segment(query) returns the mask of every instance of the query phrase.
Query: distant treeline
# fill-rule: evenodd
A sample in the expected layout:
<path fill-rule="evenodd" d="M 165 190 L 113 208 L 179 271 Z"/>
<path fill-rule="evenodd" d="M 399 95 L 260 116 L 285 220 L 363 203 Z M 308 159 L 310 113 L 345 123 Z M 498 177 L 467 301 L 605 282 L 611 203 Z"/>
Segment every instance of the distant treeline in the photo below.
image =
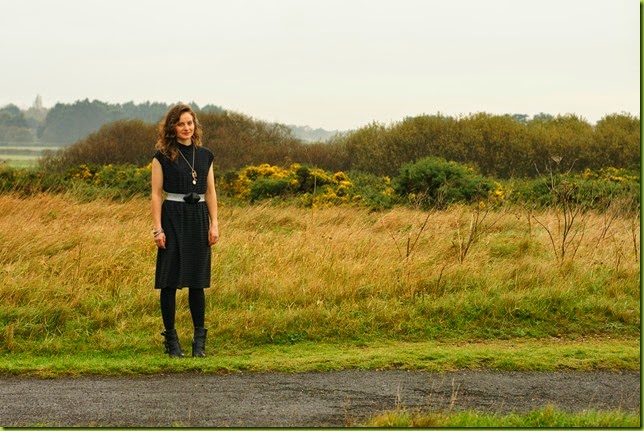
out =
<path fill-rule="evenodd" d="M 421 115 L 388 125 L 373 123 L 356 130 L 338 135 L 326 142 L 306 143 L 294 137 L 288 126 L 260 121 L 239 113 L 224 112 L 199 112 L 199 118 L 204 130 L 204 144 L 215 152 L 217 173 L 239 170 L 246 166 L 265 163 L 281 166 L 297 163 L 320 167 L 325 170 L 363 172 L 383 176 L 396 176 L 403 165 L 430 156 L 438 157 L 468 165 L 484 175 L 500 178 L 533 177 L 549 169 L 581 171 L 587 168 L 613 167 L 640 171 L 640 119 L 629 114 L 610 114 L 593 125 L 574 115 L 554 116 L 543 114 L 528 120 L 525 116 L 479 113 L 457 118 L 439 115 Z M 53 169 L 65 169 L 82 164 L 117 164 L 130 163 L 141 167 L 151 162 L 156 138 L 156 125 L 139 120 L 120 120 L 107 125 L 44 161 L 44 166 Z"/>
<path fill-rule="evenodd" d="M 85 99 L 72 104 L 58 103 L 50 109 L 35 105 L 26 111 L 22 111 L 16 106 L 10 104 L 0 109 L 0 142 L 6 142 L 27 143 L 37 141 L 49 144 L 65 145 L 73 143 L 100 129 L 104 125 L 121 119 L 138 119 L 148 123 L 156 123 L 164 116 L 170 105 L 165 103 L 147 102 L 136 104 L 132 102 L 121 104 L 112 104 L 94 100 Z M 223 108 L 213 105 L 207 105 L 201 108 L 194 102 L 190 104 L 199 112 L 223 112 Z"/>
<path fill-rule="evenodd" d="M 333 145 L 338 147 L 343 164 L 340 168 L 371 172 L 382 175 L 395 175 L 403 164 L 429 156 L 436 156 L 477 167 L 482 174 L 501 178 L 535 176 L 556 161 L 560 169 L 583 170 L 587 168 L 596 169 L 609 166 L 640 170 L 640 119 L 628 114 L 614 114 L 605 116 L 593 126 L 576 115 L 553 116 L 542 114 L 530 120 L 517 116 L 478 113 L 460 118 L 437 115 L 426 115 L 408 118 L 389 126 L 373 123 L 337 140 Z"/>

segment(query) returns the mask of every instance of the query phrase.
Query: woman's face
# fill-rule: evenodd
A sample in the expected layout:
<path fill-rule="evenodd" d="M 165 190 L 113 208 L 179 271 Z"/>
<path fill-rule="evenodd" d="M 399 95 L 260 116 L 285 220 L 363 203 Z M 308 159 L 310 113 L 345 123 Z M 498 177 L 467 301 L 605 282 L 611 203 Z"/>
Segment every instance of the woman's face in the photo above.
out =
<path fill-rule="evenodd" d="M 193 118 L 190 112 L 184 112 L 180 117 L 178 122 L 175 126 L 175 132 L 178 142 L 185 145 L 190 145 L 192 137 L 194 133 L 194 127 L 195 127 Z"/>

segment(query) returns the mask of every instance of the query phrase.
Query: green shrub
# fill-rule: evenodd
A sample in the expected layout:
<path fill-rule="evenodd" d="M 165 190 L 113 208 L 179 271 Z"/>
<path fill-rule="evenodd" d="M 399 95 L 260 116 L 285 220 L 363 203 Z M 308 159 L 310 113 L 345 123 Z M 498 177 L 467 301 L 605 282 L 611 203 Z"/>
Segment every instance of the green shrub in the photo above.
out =
<path fill-rule="evenodd" d="M 373 174 L 360 172 L 351 172 L 348 174 L 355 186 L 356 193 L 365 205 L 374 210 L 390 209 L 400 201 L 399 197 L 392 186 L 390 177 L 381 177 Z"/>
<path fill-rule="evenodd" d="M 331 184 L 333 181 L 332 176 L 320 169 L 307 167 L 309 166 L 301 165 L 303 166 L 298 166 L 294 169 L 295 177 L 298 183 L 298 192 L 303 193 L 316 193 L 317 189 L 325 185 Z"/>
<path fill-rule="evenodd" d="M 147 195 L 150 193 L 151 167 L 138 167 L 131 165 L 107 165 L 101 167 L 96 173 L 93 179 L 93 183 L 98 186 L 123 190 L 128 195 L 134 195 L 138 194 Z"/>
<path fill-rule="evenodd" d="M 40 161 L 41 166 L 50 171 L 64 171 L 83 164 L 104 165 L 110 164 L 119 165 L 132 164 L 143 166 L 150 162 L 155 151 L 156 131 L 155 125 L 145 123 L 140 120 L 119 120 L 102 126 L 99 130 L 45 158 Z"/>
<path fill-rule="evenodd" d="M 546 176 L 532 180 L 520 180 L 512 182 L 511 188 L 510 201 L 522 205 L 530 205 L 536 208 L 543 208 L 557 206 L 565 203 L 571 205 L 582 206 L 588 209 L 602 211 L 619 201 L 622 210 L 630 212 L 638 210 L 640 199 L 640 176 L 636 173 L 610 167 L 594 171 L 587 169 L 582 173 L 575 174 L 569 173 Z"/>
<path fill-rule="evenodd" d="M 14 168 L 7 166 L 0 166 L 0 193 L 4 192 L 17 193 L 24 196 L 27 196 L 46 191 L 57 193 L 65 190 L 70 183 L 61 176 L 57 174 L 41 171 L 37 169 Z"/>
<path fill-rule="evenodd" d="M 290 181 L 286 179 L 258 178 L 250 185 L 250 198 L 251 202 L 260 201 L 258 200 L 283 196 L 290 194 Z"/>
<path fill-rule="evenodd" d="M 412 164 L 406 164 L 400 170 L 400 174 L 395 180 L 394 189 L 400 196 L 405 197 L 409 200 L 420 202 L 423 207 L 436 207 L 440 208 L 456 202 L 472 202 L 482 198 L 486 198 L 493 185 L 486 179 L 472 169 L 458 163 L 435 157 L 429 157 Z"/>
<path fill-rule="evenodd" d="M 92 165 L 82 164 L 66 170 L 63 174 L 47 174 L 61 178 L 64 186 L 57 190 L 45 188 L 41 191 L 60 192 L 69 192 L 84 200 L 90 200 L 100 197 L 116 199 L 126 199 L 138 195 L 150 195 L 151 164 L 146 167 L 138 167 L 131 165 Z"/>

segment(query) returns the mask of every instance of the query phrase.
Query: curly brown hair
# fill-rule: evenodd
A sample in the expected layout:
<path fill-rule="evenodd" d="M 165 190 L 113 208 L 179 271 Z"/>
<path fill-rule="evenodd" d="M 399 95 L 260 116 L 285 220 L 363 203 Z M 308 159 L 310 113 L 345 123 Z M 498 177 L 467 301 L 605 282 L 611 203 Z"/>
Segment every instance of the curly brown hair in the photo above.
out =
<path fill-rule="evenodd" d="M 179 120 L 182 114 L 187 112 L 191 114 L 194 122 L 194 133 L 192 137 L 192 143 L 197 147 L 202 145 L 201 137 L 203 132 L 200 124 L 195 113 L 189 105 L 180 103 L 169 109 L 164 118 L 158 125 L 158 139 L 156 143 L 156 149 L 160 151 L 163 155 L 172 161 L 176 160 L 178 149 L 176 138 L 175 127 Z"/>

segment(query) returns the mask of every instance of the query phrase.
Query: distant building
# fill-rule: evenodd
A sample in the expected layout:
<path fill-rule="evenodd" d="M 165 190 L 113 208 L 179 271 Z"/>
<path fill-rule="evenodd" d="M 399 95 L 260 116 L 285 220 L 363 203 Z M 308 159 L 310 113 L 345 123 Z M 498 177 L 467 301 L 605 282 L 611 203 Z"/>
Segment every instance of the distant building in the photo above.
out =
<path fill-rule="evenodd" d="M 43 109 L 42 98 L 42 97 L 38 94 L 32 106 L 34 109 L 39 111 Z"/>

